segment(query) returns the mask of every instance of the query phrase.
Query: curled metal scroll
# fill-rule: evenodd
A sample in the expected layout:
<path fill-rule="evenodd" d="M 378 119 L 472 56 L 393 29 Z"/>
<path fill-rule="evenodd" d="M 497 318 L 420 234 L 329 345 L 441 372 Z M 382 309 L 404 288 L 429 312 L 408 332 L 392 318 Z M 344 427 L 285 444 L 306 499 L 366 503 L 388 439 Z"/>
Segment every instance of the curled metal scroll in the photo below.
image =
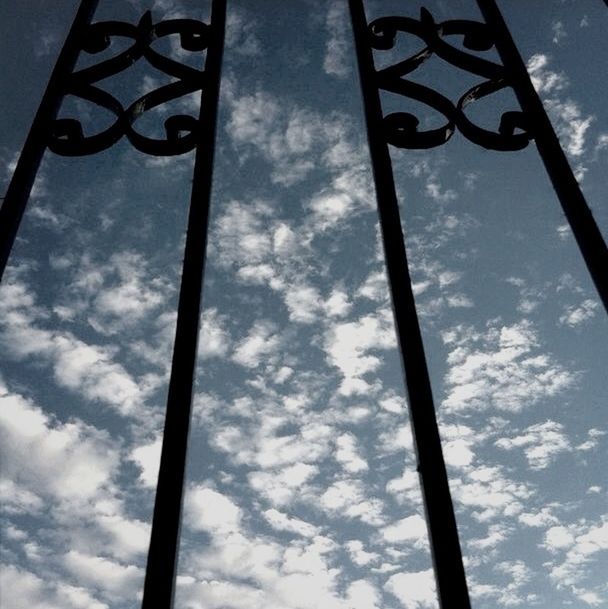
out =
<path fill-rule="evenodd" d="M 198 134 L 198 121 L 195 117 L 181 114 L 170 117 L 164 122 L 166 139 L 154 139 L 143 135 L 134 129 L 134 124 L 143 113 L 167 102 L 202 89 L 205 83 L 205 72 L 180 63 L 152 49 L 151 45 L 158 38 L 175 34 L 179 34 L 181 49 L 195 52 L 207 49 L 209 42 L 209 25 L 196 20 L 186 19 L 166 20 L 153 25 L 151 13 L 147 11 L 137 25 L 115 21 L 98 22 L 88 26 L 83 35 L 82 50 L 89 54 L 100 53 L 110 47 L 112 36 L 133 39 L 132 45 L 121 53 L 98 64 L 73 72 L 67 80 L 63 95 L 72 95 L 89 101 L 108 110 L 116 116 L 115 122 L 105 131 L 86 137 L 79 119 L 63 118 L 55 120 L 48 146 L 53 152 L 65 156 L 78 156 L 94 154 L 109 148 L 125 136 L 137 150 L 157 157 L 183 154 L 195 148 Z M 143 95 L 125 108 L 114 96 L 94 85 L 100 81 L 124 71 L 143 56 L 153 67 L 176 80 Z"/>
<path fill-rule="evenodd" d="M 369 24 L 368 33 L 371 47 L 378 50 L 388 50 L 394 47 L 399 32 L 414 34 L 426 44 L 420 51 L 402 61 L 376 72 L 376 83 L 378 88 L 416 100 L 434 109 L 444 116 L 447 121 L 440 127 L 428 130 L 419 130 L 420 120 L 409 112 L 397 112 L 386 115 L 383 119 L 384 133 L 387 142 L 397 147 L 412 149 L 426 149 L 438 146 L 448 141 L 457 128 L 471 141 L 485 148 L 504 151 L 513 151 L 525 148 L 532 137 L 524 113 L 520 111 L 509 111 L 502 114 L 497 132 L 492 132 L 473 123 L 464 112 L 466 105 L 510 86 L 505 68 L 499 64 L 466 52 L 448 43 L 444 37 L 454 35 L 463 36 L 463 46 L 473 51 L 486 51 L 492 49 L 494 45 L 490 30 L 485 23 L 466 20 L 452 20 L 436 23 L 429 11 L 422 8 L 419 20 L 406 17 L 385 17 L 377 19 Z M 403 78 L 415 70 L 433 55 L 437 56 L 455 66 L 487 79 L 465 92 L 455 104 L 445 96 L 431 88 Z"/>

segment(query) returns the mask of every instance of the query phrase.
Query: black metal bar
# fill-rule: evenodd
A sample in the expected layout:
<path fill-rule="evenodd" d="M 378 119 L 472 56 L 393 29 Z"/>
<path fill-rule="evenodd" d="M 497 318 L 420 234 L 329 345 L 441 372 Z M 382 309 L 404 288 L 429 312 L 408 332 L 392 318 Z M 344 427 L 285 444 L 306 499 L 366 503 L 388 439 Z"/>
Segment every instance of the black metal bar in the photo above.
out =
<path fill-rule="evenodd" d="M 539 152 L 586 264 L 606 310 L 608 313 L 608 249 L 601 233 L 594 219 L 542 103 L 535 90 L 525 65 L 495 0 L 477 0 L 478 5 L 488 26 L 492 29 L 494 41 L 522 109 L 527 116 Z"/>
<path fill-rule="evenodd" d="M 73 71 L 77 61 L 81 47 L 81 38 L 83 30 L 90 22 L 96 10 L 99 0 L 82 0 L 67 37 L 50 77 L 47 87 L 30 129 L 0 210 L 0 280 L 1 280 L 23 216 L 44 153 L 47 147 L 52 125 L 55 120 L 63 98 L 65 80 Z"/>
<path fill-rule="evenodd" d="M 457 528 L 439 434 L 430 381 L 411 283 L 389 149 L 382 131 L 382 111 L 371 48 L 367 41 L 368 29 L 362 0 L 349 0 L 363 99 L 370 153 L 375 183 L 378 208 L 399 347 L 401 353 L 418 462 L 418 469 L 422 487 L 439 600 L 442 609 L 468 609 L 470 604 Z"/>
<path fill-rule="evenodd" d="M 182 500 L 193 388 L 196 360 L 211 190 L 214 149 L 226 13 L 226 0 L 213 0 L 210 25 L 211 31 L 205 66 L 206 78 L 199 118 L 201 131 L 196 153 L 177 319 L 160 465 L 143 595 L 142 609 L 171 609 L 173 602 L 179 543 Z"/>

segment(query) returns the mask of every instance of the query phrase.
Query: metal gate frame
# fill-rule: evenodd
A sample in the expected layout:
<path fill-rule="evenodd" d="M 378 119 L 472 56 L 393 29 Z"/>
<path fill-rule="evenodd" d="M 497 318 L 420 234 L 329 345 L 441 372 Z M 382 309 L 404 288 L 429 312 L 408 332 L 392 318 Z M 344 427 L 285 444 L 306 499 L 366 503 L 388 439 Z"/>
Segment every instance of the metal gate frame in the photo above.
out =
<path fill-rule="evenodd" d="M 495 0 L 476 0 L 485 21 L 453 20 L 436 23 L 430 13 L 422 8 L 419 20 L 403 17 L 384 17 L 367 24 L 363 0 L 348 0 L 350 9 L 387 271 L 407 392 L 440 606 L 444 609 L 469 609 L 470 602 L 422 337 L 412 290 L 389 146 L 409 149 L 437 147 L 449 140 L 457 129 L 472 142 L 493 150 L 520 150 L 534 140 L 601 300 L 608 312 L 608 250 Z M 212 0 L 210 23 L 180 18 L 154 23 L 148 11 L 136 25 L 115 21 L 91 23 L 99 0 L 82 0 L 54 68 L 20 156 L 0 212 L 0 279 L 3 274 L 45 150 L 66 156 L 90 155 L 111 147 L 124 136 L 142 153 L 167 157 L 196 150 L 160 464 L 141 609 L 171 609 L 174 599 L 183 491 L 203 283 L 227 0 Z M 94 85 L 104 78 L 121 72 L 143 57 L 161 72 L 178 79 L 139 98 L 126 109 L 113 96 Z M 403 78 L 434 54 L 453 65 L 486 79 L 463 95 L 455 104 L 434 90 Z M 205 100 L 198 117 L 174 115 L 165 122 L 166 139 L 156 140 L 141 135 L 132 126 L 144 111 L 199 89 Z M 513 88 L 521 109 L 503 114 L 498 132 L 483 130 L 468 119 L 463 109 L 471 102 L 506 87 Z M 79 120 L 56 118 L 64 96 L 77 95 L 114 113 L 117 121 L 103 132 L 86 138 Z M 421 101 L 445 116 L 447 123 L 436 130 L 418 131 L 418 119 L 409 113 L 382 114 L 381 89 Z M 398 32 L 413 34 L 427 43 L 422 52 L 381 70 L 375 70 L 373 51 L 393 48 Z M 154 39 L 178 32 L 183 49 L 207 52 L 204 69 L 198 71 L 151 50 Z M 80 52 L 95 54 L 106 49 L 113 34 L 132 38 L 133 45 L 118 56 L 75 72 Z M 475 51 L 496 49 L 503 64 L 497 64 L 451 46 L 442 36 L 463 34 L 465 48 Z"/>

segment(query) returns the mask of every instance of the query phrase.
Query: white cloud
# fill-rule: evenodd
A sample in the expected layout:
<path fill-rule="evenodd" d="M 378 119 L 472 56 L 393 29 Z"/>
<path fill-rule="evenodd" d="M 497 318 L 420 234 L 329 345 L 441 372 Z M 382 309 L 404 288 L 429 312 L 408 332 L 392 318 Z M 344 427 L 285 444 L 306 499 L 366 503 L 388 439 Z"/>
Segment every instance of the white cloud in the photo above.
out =
<path fill-rule="evenodd" d="M 560 521 L 552 512 L 551 508 L 544 507 L 539 510 L 534 512 L 525 512 L 518 515 L 518 521 L 523 524 L 530 527 L 545 527 L 552 524 L 556 524 Z"/>
<path fill-rule="evenodd" d="M 136 463 L 140 470 L 139 479 L 142 484 L 149 488 L 155 488 L 157 483 L 158 473 L 160 462 L 160 458 L 162 446 L 162 438 L 159 437 L 150 443 L 138 446 L 132 449 L 129 458 Z"/>
<path fill-rule="evenodd" d="M 256 368 L 269 359 L 273 359 L 276 355 L 281 347 L 282 341 L 275 325 L 268 321 L 258 320 L 251 328 L 247 336 L 238 343 L 234 351 L 232 358 L 236 363 L 248 368 Z"/>
<path fill-rule="evenodd" d="M 210 609 L 270 609 L 266 595 L 254 586 L 230 581 L 214 579 L 200 581 L 192 576 L 181 575 L 177 577 L 176 594 L 176 605 L 196 608 L 203 607 Z"/>
<path fill-rule="evenodd" d="M 567 306 L 563 314 L 559 318 L 559 323 L 571 327 L 576 327 L 594 318 L 600 307 L 598 301 L 593 299 L 587 299 L 577 305 Z"/>
<path fill-rule="evenodd" d="M 9 514 L 18 513 L 28 513 L 33 514 L 41 512 L 44 505 L 43 499 L 35 493 L 24 488 L 13 481 L 8 479 L 0 479 L 0 499 L 2 502 L 5 513 Z"/>
<path fill-rule="evenodd" d="M 568 35 L 565 29 L 563 22 L 558 20 L 558 21 L 553 22 L 551 27 L 553 34 L 552 40 L 554 44 L 560 44 L 564 38 L 566 38 Z"/>
<path fill-rule="evenodd" d="M 331 186 L 326 186 L 312 198 L 311 208 L 315 211 L 304 232 L 320 232 L 340 221 L 349 213 L 351 218 L 361 211 L 372 209 L 371 182 L 363 146 L 353 144 L 357 138 L 347 118 L 336 113 L 327 117 L 303 107 L 281 103 L 270 93 L 259 91 L 252 95 L 237 96 L 234 85 L 227 98 L 231 108 L 227 131 L 236 146 L 242 161 L 246 163 L 252 148 L 271 163 L 270 180 L 275 184 L 288 187 L 300 182 L 316 168 L 331 172 Z"/>
<path fill-rule="evenodd" d="M 605 436 L 608 432 L 604 431 L 594 428 L 593 428 L 588 431 L 588 439 L 581 443 L 575 446 L 575 450 L 580 451 L 587 451 L 595 449 L 599 443 L 599 438 Z"/>
<path fill-rule="evenodd" d="M 317 320 L 317 315 L 322 306 L 321 298 L 317 289 L 308 285 L 296 285 L 290 287 L 285 294 L 285 303 L 289 312 L 289 316 L 290 320 L 301 323 L 312 323 Z"/>
<path fill-rule="evenodd" d="M 70 585 L 56 578 L 46 580 L 31 572 L 11 565 L 2 565 L 0 569 L 0 590 L 2 590 L 2 605 L 8 608 L 49 609 L 110 609 L 107 604 L 95 598 L 90 591 L 81 587 Z"/>
<path fill-rule="evenodd" d="M 498 587 L 497 603 L 506 606 L 519 606 L 531 601 L 535 601 L 535 595 L 528 595 L 522 592 L 521 588 L 529 582 L 532 576 L 532 570 L 521 560 L 504 561 L 497 564 L 494 568 L 496 572 L 507 575 L 511 580 L 508 584 Z"/>
<path fill-rule="evenodd" d="M 584 116 L 580 106 L 574 101 L 570 99 L 565 100 L 553 99 L 548 99 L 545 101 L 549 113 L 556 122 L 556 130 L 564 147 L 569 154 L 574 157 L 580 157 L 585 152 L 586 140 L 586 134 L 595 118 L 590 115 Z"/>
<path fill-rule="evenodd" d="M 508 326 L 495 321 L 489 323 L 484 333 L 479 333 L 472 327 L 458 326 L 442 334 L 443 342 L 452 350 L 448 357 L 449 370 L 445 378 L 448 392 L 442 406 L 451 412 L 477 411 L 492 409 L 515 412 L 531 406 L 545 398 L 555 396 L 572 386 L 576 379 L 576 374 L 561 366 L 552 356 L 541 351 L 538 334 L 530 321 L 524 320 Z"/>
<path fill-rule="evenodd" d="M 488 556 L 490 551 L 493 550 L 509 537 L 509 535 L 512 531 L 512 529 L 500 523 L 499 523 L 489 525 L 487 535 L 483 538 L 472 539 L 467 542 L 467 546 L 471 548 L 471 550 L 477 554 L 481 553 L 485 556 Z"/>
<path fill-rule="evenodd" d="M 364 282 L 359 288 L 356 294 L 377 302 L 384 302 L 388 297 L 389 293 L 386 275 L 384 271 L 371 272 Z"/>
<path fill-rule="evenodd" d="M 369 391 L 371 387 L 369 383 L 361 377 L 377 370 L 382 364 L 381 358 L 368 352 L 394 348 L 396 343 L 393 323 L 390 310 L 382 310 L 378 313 L 366 315 L 353 322 L 336 323 L 330 326 L 325 335 L 324 348 L 328 356 L 328 361 L 339 369 L 344 377 L 340 389 L 340 394 L 347 395 L 365 393 Z"/>
<path fill-rule="evenodd" d="M 138 406 L 145 400 L 149 389 L 143 382 L 140 386 L 120 364 L 113 361 L 116 353 L 115 348 L 90 345 L 80 340 L 71 333 L 44 329 L 41 325 L 48 322 L 48 313 L 35 306 L 35 298 L 21 282 L 8 283 L 4 282 L 1 289 L 0 315 L 6 323 L 0 328 L 0 341 L 9 356 L 15 359 L 35 357 L 52 366 L 55 378 L 59 385 L 82 395 L 88 400 L 105 403 L 123 415 L 135 414 Z"/>
<path fill-rule="evenodd" d="M 259 91 L 254 94 L 238 97 L 233 94 L 228 97 L 231 109 L 230 118 L 225 128 L 245 160 L 252 146 L 272 164 L 270 178 L 273 183 L 288 186 L 295 184 L 307 176 L 316 164 L 309 154 L 313 146 L 321 146 L 328 129 L 319 115 L 303 108 L 279 104 L 277 99 L 268 92 Z"/>
<path fill-rule="evenodd" d="M 391 479 L 386 486 L 386 491 L 395 496 L 398 501 L 402 503 L 406 503 L 413 507 L 422 506 L 422 499 L 419 476 L 417 471 L 413 467 L 405 470 L 401 477 Z"/>
<path fill-rule="evenodd" d="M 406 455 L 410 455 L 414 453 L 413 437 L 409 422 L 408 420 L 404 420 L 402 424 L 395 425 L 380 433 L 378 440 L 377 449 L 383 454 L 390 454 L 396 452 L 404 451 Z"/>
<path fill-rule="evenodd" d="M 378 590 L 369 581 L 361 579 L 353 582 L 348 586 L 346 597 L 347 599 L 348 607 L 354 609 L 379 609 L 381 605 L 381 599 Z"/>
<path fill-rule="evenodd" d="M 601 151 L 608 149 L 608 133 L 600 133 L 597 137 L 596 144 L 594 148 L 594 154 L 597 155 Z"/>
<path fill-rule="evenodd" d="M 358 473 L 369 469 L 367 462 L 360 456 L 357 445 L 357 438 L 353 434 L 345 433 L 336 438 L 336 446 L 335 459 L 341 464 L 345 471 L 352 473 Z"/>
<path fill-rule="evenodd" d="M 234 57 L 233 53 L 249 58 L 259 56 L 262 52 L 262 48 L 256 32 L 257 24 L 250 14 L 244 11 L 242 7 L 231 6 L 227 14 L 225 38 L 226 47 L 231 50 L 230 56 Z"/>
<path fill-rule="evenodd" d="M 359 540 L 350 540 L 345 544 L 352 562 L 358 566 L 365 566 L 371 563 L 376 562 L 380 559 L 380 555 L 375 552 L 369 552 L 364 549 L 364 544 Z"/>
<path fill-rule="evenodd" d="M 60 384 L 76 392 L 80 392 L 89 400 L 105 402 L 115 408 L 124 415 L 135 414 L 137 407 L 142 405 L 145 395 L 144 391 L 130 376 L 121 365 L 112 361 L 112 354 L 110 350 L 88 345 L 66 333 L 65 335 L 55 336 L 52 342 L 52 350 L 55 357 L 53 364 L 55 377 Z"/>
<path fill-rule="evenodd" d="M 278 371 L 274 380 L 274 382 L 278 384 L 282 384 L 292 376 L 294 372 L 293 368 L 286 366 L 282 366 Z"/>
<path fill-rule="evenodd" d="M 227 316 L 220 315 L 216 308 L 210 308 L 203 311 L 198 350 L 200 356 L 204 359 L 214 357 L 222 357 L 226 355 L 231 345 L 231 340 L 230 335 L 226 327 Z"/>
<path fill-rule="evenodd" d="M 384 588 L 399 599 L 405 609 L 435 609 L 438 603 L 435 588 L 435 581 L 433 571 L 429 570 L 409 573 L 400 573 L 392 575 L 387 581 Z"/>
<path fill-rule="evenodd" d="M 297 518 L 290 518 L 288 515 L 273 508 L 263 512 L 263 516 L 272 527 L 277 530 L 291 532 L 306 537 L 313 537 L 319 534 L 319 529 L 309 523 Z"/>
<path fill-rule="evenodd" d="M 331 293 L 330 296 L 323 305 L 326 313 L 329 317 L 342 317 L 349 313 L 352 307 L 352 303 L 348 299 L 348 295 L 342 289 L 334 288 Z"/>
<path fill-rule="evenodd" d="M 60 215 L 49 205 L 37 205 L 31 207 L 28 211 L 28 217 L 34 220 L 37 224 L 58 231 L 62 231 L 69 225 L 69 221 L 67 217 Z"/>
<path fill-rule="evenodd" d="M 273 233 L 273 251 L 279 256 L 288 256 L 296 253 L 299 245 L 298 242 L 298 238 L 293 229 L 285 222 L 279 222 Z"/>
<path fill-rule="evenodd" d="M 383 398 L 379 402 L 380 407 L 384 410 L 391 413 L 398 414 L 403 413 L 406 403 L 404 398 L 393 393 L 389 393 Z"/>
<path fill-rule="evenodd" d="M 238 609 L 285 609 L 314 609 L 321 607 L 332 609 L 347 609 L 351 607 L 363 609 L 377 609 L 375 589 L 371 583 L 359 580 L 349 582 L 346 592 L 346 599 L 337 591 L 337 579 L 341 571 L 331 566 L 333 553 L 339 548 L 331 538 L 318 535 L 312 538 L 293 540 L 286 544 L 278 544 L 265 538 L 254 536 L 243 529 L 239 532 L 212 532 L 210 546 L 206 548 L 196 547 L 188 558 L 189 572 L 180 577 L 178 583 L 178 604 L 192 603 L 196 606 L 203 601 L 206 607 Z"/>
<path fill-rule="evenodd" d="M 117 507 L 113 502 L 101 501 L 96 507 L 95 521 L 99 528 L 109 539 L 108 546 L 114 557 L 126 560 L 144 556 L 148 549 L 150 537 L 150 524 L 136 519 L 129 519 L 115 512 Z"/>
<path fill-rule="evenodd" d="M 367 524 L 374 526 L 378 526 L 384 523 L 383 508 L 383 503 L 379 498 L 367 496 L 364 484 L 360 480 L 347 479 L 337 481 L 327 488 L 318 501 L 318 505 L 328 514 L 354 519 L 358 519 Z"/>
<path fill-rule="evenodd" d="M 0 488 L 7 515 L 27 514 L 31 518 L 45 518 L 33 521 L 29 530 L 31 538 L 21 544 L 31 564 L 42 562 L 51 568 L 57 556 L 57 547 L 68 547 L 77 552 L 87 552 L 92 546 L 100 553 L 107 553 L 117 559 L 130 561 L 145 555 L 149 540 L 149 524 L 126 514 L 124 495 L 119 492 L 117 484 L 121 461 L 120 444 L 110 438 L 109 434 L 74 418 L 64 423 L 45 413 L 30 401 L 17 394 L 11 394 L 3 388 L 0 394 L 0 450 L 3 466 Z M 78 589 L 66 587 L 63 592 L 75 603 L 84 596 Z M 53 528 L 55 545 L 49 544 L 44 531 Z"/>
<path fill-rule="evenodd" d="M 6 387 L 0 387 L 0 419 L 2 438 L 1 446 L 3 455 L 3 475 L 22 487 L 26 500 L 30 493 L 75 502 L 94 501 L 108 485 L 119 464 L 119 454 L 116 444 L 108 434 L 77 420 L 63 423 L 53 420 L 38 407 L 20 395 L 10 393 Z M 19 501 L 18 494 L 12 498 Z"/>
<path fill-rule="evenodd" d="M 564 89 L 570 84 L 565 74 L 553 72 L 547 68 L 550 59 L 547 55 L 541 54 L 535 54 L 527 61 L 527 68 L 531 78 L 532 82 L 538 93 L 550 93 Z"/>
<path fill-rule="evenodd" d="M 355 202 L 351 196 L 345 192 L 334 192 L 320 194 L 311 201 L 310 207 L 318 229 L 322 231 L 334 226 L 343 220 L 347 219 L 353 211 L 355 206 Z"/>
<path fill-rule="evenodd" d="M 443 444 L 443 451 L 446 464 L 453 467 L 467 467 L 473 462 L 475 454 L 471 449 L 471 441 L 461 438 L 447 442 Z"/>
<path fill-rule="evenodd" d="M 308 464 L 295 464 L 277 471 L 257 471 L 251 472 L 248 476 L 249 482 L 252 488 L 269 501 L 272 505 L 279 506 L 287 505 L 302 491 L 305 484 L 317 475 L 319 469 L 317 466 Z"/>
<path fill-rule="evenodd" d="M 571 99 L 564 99 L 554 96 L 543 99 L 550 117 L 554 121 L 556 131 L 567 152 L 574 157 L 580 157 L 585 152 L 586 134 L 594 119 L 592 115 L 584 116 L 579 104 Z M 536 54 L 529 59 L 527 66 L 532 82 L 539 94 L 546 96 L 555 94 L 569 86 L 568 78 L 562 73 L 558 73 L 548 69 L 549 56 L 541 54 Z"/>
<path fill-rule="evenodd" d="M 124 564 L 110 559 L 74 550 L 70 550 L 63 558 L 65 566 L 80 581 L 96 588 L 102 596 L 112 599 L 130 600 L 135 601 L 142 586 L 144 570 L 134 565 Z"/>
<path fill-rule="evenodd" d="M 438 203 L 447 203 L 458 198 L 457 193 L 451 189 L 442 189 L 442 186 L 436 174 L 431 174 L 427 179 L 425 189 L 425 194 Z"/>
<path fill-rule="evenodd" d="M 554 526 L 546 531 L 545 536 L 544 545 L 549 551 L 553 552 L 571 547 L 575 541 L 575 535 L 565 527 L 561 526 Z"/>
<path fill-rule="evenodd" d="M 185 521 L 191 529 L 196 530 L 206 531 L 215 535 L 224 535 L 234 532 L 239 532 L 242 518 L 242 510 L 227 496 L 211 488 L 198 485 L 188 489 L 185 500 Z"/>
<path fill-rule="evenodd" d="M 346 24 L 348 20 L 348 16 L 346 10 L 346 6 L 343 2 L 332 0 L 329 4 L 326 20 L 326 28 L 328 37 L 323 65 L 325 73 L 340 78 L 344 78 L 351 72 L 348 53 L 349 47 L 347 39 L 347 29 Z"/>
<path fill-rule="evenodd" d="M 523 434 L 508 438 L 501 438 L 494 443 L 497 447 L 507 450 L 522 448 L 531 469 L 536 470 L 545 469 L 555 460 L 560 453 L 572 451 L 572 447 L 568 438 L 564 432 L 564 426 L 554 421 L 549 420 L 533 425 L 527 428 Z"/>
<path fill-rule="evenodd" d="M 211 262 L 217 261 L 222 267 L 255 265 L 266 260 L 272 252 L 272 239 L 268 229 L 272 213 L 272 209 L 269 204 L 263 201 L 256 201 L 245 203 L 237 201 L 231 201 L 225 205 L 223 212 L 216 221 L 210 233 L 210 245 L 209 258 Z"/>
<path fill-rule="evenodd" d="M 417 547 L 422 548 L 427 545 L 427 529 L 425 520 L 420 515 L 416 514 L 400 520 L 392 524 L 381 529 L 380 532 L 385 540 L 389 543 L 403 543 L 412 542 Z"/>
<path fill-rule="evenodd" d="M 251 399 L 234 401 L 239 415 L 251 420 L 249 424 L 238 426 L 223 424 L 217 427 L 211 437 L 211 444 L 230 455 L 236 463 L 254 464 L 264 469 L 273 469 L 295 464 L 299 466 L 319 460 L 331 451 L 333 428 L 322 421 L 323 417 L 311 417 L 291 433 L 285 434 L 282 430 L 284 424 L 288 421 L 286 409 L 276 413 L 272 405 L 256 413 L 249 413 L 247 407 L 255 404 Z M 289 418 L 294 418 L 294 422 L 301 418 L 300 407 L 303 403 L 297 402 Z M 233 408 L 229 408 L 232 414 L 237 413 Z"/>
<path fill-rule="evenodd" d="M 593 581 L 592 575 L 603 559 L 597 554 L 606 554 L 608 550 L 608 523 L 604 517 L 601 522 L 594 522 L 583 519 L 579 523 L 551 527 L 545 534 L 543 545 L 553 557 L 547 564 L 550 569 L 550 577 L 559 590 L 569 590 L 573 596 L 592 606 L 597 606 L 597 600 L 603 598 L 603 586 L 594 587 L 588 583 Z"/>
<path fill-rule="evenodd" d="M 137 252 L 127 250 L 113 253 L 105 263 L 94 259 L 85 253 L 71 270 L 71 278 L 65 290 L 67 297 L 59 301 L 57 308 L 64 311 L 63 316 L 72 320 L 78 315 L 85 315 L 90 325 L 98 332 L 109 335 L 124 331 L 147 319 L 150 314 L 164 303 L 173 290 L 171 282 L 166 278 L 152 272 L 149 261 Z"/>
<path fill-rule="evenodd" d="M 523 512 L 526 504 L 535 493 L 530 485 L 523 482 L 518 482 L 508 478 L 501 467 L 484 465 L 462 472 L 462 477 L 453 477 L 451 481 L 452 495 L 455 501 L 468 508 L 472 509 L 471 516 L 482 523 L 500 517 L 513 517 Z"/>

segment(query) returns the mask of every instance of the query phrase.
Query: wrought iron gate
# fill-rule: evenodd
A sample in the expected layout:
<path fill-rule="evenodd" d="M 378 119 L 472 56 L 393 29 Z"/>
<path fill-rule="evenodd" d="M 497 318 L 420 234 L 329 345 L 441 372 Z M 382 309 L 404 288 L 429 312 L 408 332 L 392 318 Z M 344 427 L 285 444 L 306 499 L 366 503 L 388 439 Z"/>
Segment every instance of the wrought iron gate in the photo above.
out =
<path fill-rule="evenodd" d="M 459 130 L 469 141 L 492 150 L 520 150 L 534 140 L 604 306 L 608 310 L 608 251 L 495 1 L 476 0 L 486 22 L 452 20 L 439 23 L 423 8 L 419 19 L 389 16 L 367 23 L 362 0 L 349 0 L 389 283 L 410 408 L 440 604 L 445 609 L 449 607 L 468 608 L 470 602 L 421 333 L 412 289 L 388 145 L 408 149 L 440 147 Z M 196 151 L 161 458 L 142 605 L 144 609 L 170 608 L 173 601 L 181 510 L 204 269 L 222 55 L 226 15 L 226 0 L 212 0 L 210 23 L 179 18 L 155 23 L 147 11 L 137 25 L 114 21 L 91 23 L 99 0 L 82 0 L 22 151 L 0 213 L 0 275 L 4 271 L 45 149 L 66 156 L 88 155 L 107 149 L 125 136 L 137 150 L 160 157 Z M 117 99 L 96 85 L 102 79 L 120 73 L 142 58 L 176 80 L 142 96 L 125 109 Z M 484 79 L 454 102 L 434 90 L 404 78 L 432 55 Z M 163 103 L 199 90 L 204 100 L 198 117 L 174 115 L 165 122 L 166 139 L 156 140 L 142 135 L 133 127 L 140 114 Z M 503 114 L 496 133 L 475 125 L 464 112 L 467 105 L 506 87 L 513 88 L 521 108 Z M 63 97 L 76 95 L 110 111 L 117 118 L 112 126 L 94 136 L 84 136 L 79 119 L 57 119 Z M 420 101 L 441 113 L 447 122 L 440 128 L 420 132 L 418 118 L 404 111 L 383 115 L 380 91 L 388 91 Z M 150 48 L 154 39 L 178 33 L 184 50 L 207 52 L 203 70 L 197 70 L 162 55 Z M 415 35 L 427 45 L 421 51 L 390 66 L 375 70 L 373 51 L 392 49 L 399 33 Z M 80 53 L 96 54 L 107 48 L 112 35 L 132 39 L 131 47 L 117 56 L 87 68 L 74 70 Z M 494 63 L 450 45 L 445 36 L 464 35 L 464 47 L 471 51 L 497 50 L 502 63 Z"/>

